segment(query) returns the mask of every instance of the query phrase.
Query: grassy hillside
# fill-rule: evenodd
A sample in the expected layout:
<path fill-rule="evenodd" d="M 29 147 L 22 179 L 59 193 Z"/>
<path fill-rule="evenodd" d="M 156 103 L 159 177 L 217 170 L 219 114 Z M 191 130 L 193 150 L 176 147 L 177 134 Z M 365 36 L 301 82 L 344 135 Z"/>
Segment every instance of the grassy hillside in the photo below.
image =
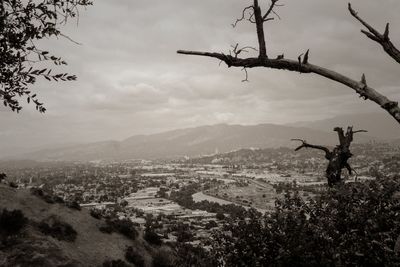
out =
<path fill-rule="evenodd" d="M 0 211 L 20 210 L 28 220 L 25 226 L 16 234 L 7 234 L 4 225 L 0 231 L 0 266 L 102 266 L 106 260 L 124 260 L 127 266 L 132 266 L 125 259 L 125 253 L 128 246 L 132 246 L 144 259 L 144 266 L 151 266 L 152 256 L 156 251 L 139 237 L 132 241 L 121 234 L 115 233 L 108 234 L 100 231 L 99 227 L 106 223 L 102 220 L 95 219 L 85 210 L 79 210 L 68 208 L 64 203 L 57 203 L 49 204 L 41 197 L 32 194 L 30 190 L 12 188 L 5 185 L 0 185 Z M 76 240 L 61 240 L 43 232 L 43 221 L 50 224 L 55 221 L 68 224 L 76 231 Z"/>

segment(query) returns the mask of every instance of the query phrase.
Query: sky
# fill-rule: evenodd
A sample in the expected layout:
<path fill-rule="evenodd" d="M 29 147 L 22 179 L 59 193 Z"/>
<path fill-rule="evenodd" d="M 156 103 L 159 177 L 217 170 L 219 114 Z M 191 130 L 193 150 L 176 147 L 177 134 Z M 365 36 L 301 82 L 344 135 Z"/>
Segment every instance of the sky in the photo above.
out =
<path fill-rule="evenodd" d="M 228 52 L 232 45 L 257 46 L 255 25 L 244 22 L 233 28 L 231 24 L 241 15 L 243 7 L 250 5 L 251 1 L 241 0 L 94 0 L 94 5 L 80 12 L 79 22 L 71 21 L 62 31 L 81 45 L 76 44 L 64 38 L 43 41 L 40 46 L 63 58 L 69 66 L 53 69 L 76 74 L 79 80 L 73 82 L 50 83 L 40 79 L 32 89 L 44 103 L 48 111 L 41 115 L 26 103 L 20 115 L 0 107 L 0 147 L 3 154 L 23 148 L 41 148 L 48 145 L 92 142 L 104 140 L 120 140 L 138 134 L 149 134 L 174 129 L 222 123 L 236 124 L 287 123 L 322 119 L 345 114 L 384 111 L 373 102 L 363 101 L 349 88 L 317 76 L 262 68 L 249 70 L 249 82 L 242 82 L 246 75 L 240 69 L 228 68 L 214 59 L 179 55 L 175 52 L 180 49 L 222 52 Z M 355 79 L 361 79 L 362 73 L 366 74 L 368 84 L 393 100 L 400 102 L 399 67 L 379 46 L 360 33 L 361 25 L 347 12 L 347 1 L 309 0 L 295 1 L 281 0 L 285 5 L 277 10 L 281 18 L 266 24 L 265 28 L 268 54 L 272 57 L 284 53 L 286 58 L 296 58 L 310 48 L 310 63 L 329 68 Z M 352 0 L 353 7 L 371 24 L 382 31 L 387 21 L 391 23 L 391 40 L 400 46 L 400 0 Z"/>

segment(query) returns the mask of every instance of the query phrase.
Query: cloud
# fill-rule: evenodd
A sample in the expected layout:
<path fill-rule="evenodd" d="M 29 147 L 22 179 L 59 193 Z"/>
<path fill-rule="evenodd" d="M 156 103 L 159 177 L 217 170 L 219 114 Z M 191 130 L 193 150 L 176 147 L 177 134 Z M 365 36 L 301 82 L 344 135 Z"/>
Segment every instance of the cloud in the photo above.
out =
<path fill-rule="evenodd" d="M 151 133 L 177 128 L 219 123 L 235 123 L 246 124 L 271 122 L 278 123 L 319 119 L 352 112 L 383 111 L 373 103 L 362 101 L 347 87 L 314 75 L 264 69 L 249 69 L 249 82 L 241 82 L 246 74 L 239 69 L 229 68 L 210 58 L 189 57 L 176 54 L 176 50 L 183 49 L 227 52 L 234 44 L 257 46 L 254 24 L 241 23 L 234 29 L 231 25 L 249 1 L 235 0 L 226 1 L 218 0 L 151 0 L 122 0 L 116 1 L 96 0 L 94 6 L 80 13 L 79 25 L 72 23 L 64 29 L 66 34 L 84 45 L 77 45 L 65 39 L 45 40 L 41 45 L 61 56 L 69 63 L 68 67 L 57 70 L 70 72 L 78 75 L 78 81 L 69 83 L 51 83 L 41 81 L 33 88 L 49 110 L 46 115 L 39 115 L 28 105 L 18 117 L 2 108 L 0 112 L 3 117 L 0 144 L 27 146 L 33 141 L 38 145 L 51 143 L 94 141 L 106 139 L 122 139 L 134 134 Z M 348 14 L 346 1 L 305 0 L 301 1 L 286 1 L 285 6 L 278 9 L 282 20 L 275 20 L 266 26 L 268 53 L 272 56 L 284 53 L 286 58 L 295 58 L 310 48 L 310 62 L 333 69 L 358 80 L 364 72 L 369 84 L 396 101 L 400 100 L 398 80 L 398 65 L 385 54 L 380 47 L 360 33 L 361 25 Z M 391 24 L 391 37 L 393 42 L 400 45 L 400 18 L 397 13 L 400 8 L 400 1 L 353 0 L 353 5 L 371 24 L 382 30 L 388 20 Z"/>

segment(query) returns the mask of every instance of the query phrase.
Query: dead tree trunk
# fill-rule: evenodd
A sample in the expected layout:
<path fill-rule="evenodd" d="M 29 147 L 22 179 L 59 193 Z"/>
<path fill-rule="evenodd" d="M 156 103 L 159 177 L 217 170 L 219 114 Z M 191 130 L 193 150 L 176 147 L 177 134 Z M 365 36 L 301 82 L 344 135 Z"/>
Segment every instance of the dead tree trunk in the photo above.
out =
<path fill-rule="evenodd" d="M 352 157 L 352 153 L 350 151 L 350 146 L 353 140 L 354 133 L 365 132 L 365 130 L 353 131 L 353 127 L 348 127 L 346 134 L 344 132 L 342 128 L 337 127 L 333 130 L 337 132 L 339 140 L 339 144 L 331 152 L 327 147 L 316 145 L 308 144 L 305 140 L 299 139 L 293 139 L 293 140 L 302 142 L 302 144 L 294 150 L 297 151 L 303 148 L 309 148 L 321 150 L 325 152 L 325 157 L 329 162 L 326 171 L 326 176 L 329 186 L 334 186 L 342 181 L 342 169 L 346 168 L 351 176 L 352 174 L 352 169 L 348 162 L 348 160 Z"/>

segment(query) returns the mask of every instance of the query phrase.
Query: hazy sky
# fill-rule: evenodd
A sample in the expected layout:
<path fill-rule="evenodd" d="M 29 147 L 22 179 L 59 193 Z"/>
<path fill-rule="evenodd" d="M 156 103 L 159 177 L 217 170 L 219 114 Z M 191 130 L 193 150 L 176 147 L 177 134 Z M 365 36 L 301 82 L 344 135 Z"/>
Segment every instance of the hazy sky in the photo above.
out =
<path fill-rule="evenodd" d="M 65 30 L 70 37 L 83 44 L 77 45 L 65 39 L 46 41 L 43 45 L 64 58 L 69 64 L 64 70 L 78 75 L 78 81 L 67 83 L 49 83 L 44 80 L 38 82 L 34 89 L 49 111 L 45 115 L 39 114 L 26 104 L 21 114 L 14 114 L 4 108 L 0 108 L 0 147 L 19 145 L 40 146 L 50 143 L 84 142 L 108 139 L 122 139 L 132 135 L 207 124 L 226 123 L 252 124 L 261 123 L 284 123 L 320 119 L 348 113 L 383 112 L 375 103 L 362 101 L 351 89 L 316 76 L 265 69 L 249 69 L 249 82 L 243 83 L 244 73 L 239 69 L 229 69 L 210 58 L 191 57 L 175 54 L 178 49 L 225 52 L 236 43 L 244 46 L 257 44 L 254 25 L 243 23 L 234 29 L 231 24 L 250 1 L 238 0 L 94 0 L 94 5 L 81 13 L 79 24 L 71 23 Z M 348 14 L 347 1 L 309 0 L 296 1 L 282 0 L 285 6 L 278 9 L 281 19 L 267 24 L 266 29 L 268 52 L 271 57 L 284 53 L 287 58 L 295 58 L 310 47 L 310 63 L 333 69 L 358 80 L 365 72 L 368 84 L 396 101 L 400 101 L 399 66 L 384 53 L 381 48 L 360 33 L 361 25 Z M 400 46 L 400 0 L 353 0 L 353 5 L 365 19 L 382 31 L 387 21 L 391 23 L 391 39 Z"/>

